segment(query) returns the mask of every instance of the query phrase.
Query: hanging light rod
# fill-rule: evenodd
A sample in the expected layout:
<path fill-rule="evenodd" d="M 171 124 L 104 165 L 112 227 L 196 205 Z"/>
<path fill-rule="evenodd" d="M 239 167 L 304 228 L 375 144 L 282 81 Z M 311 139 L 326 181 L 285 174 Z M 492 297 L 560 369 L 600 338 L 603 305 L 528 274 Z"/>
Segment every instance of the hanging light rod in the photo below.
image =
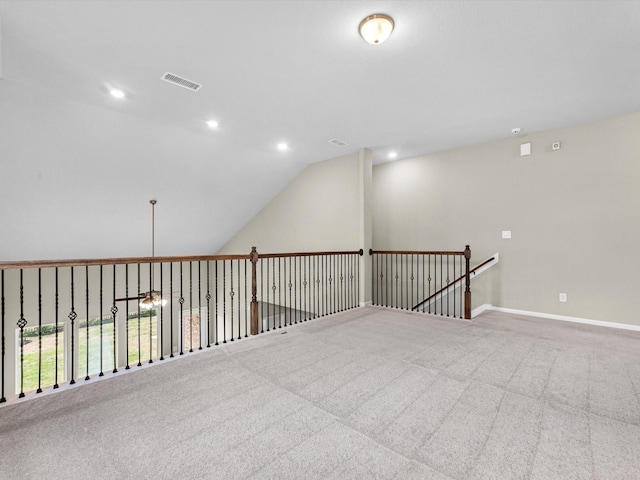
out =
<path fill-rule="evenodd" d="M 359 32 L 365 41 L 371 44 L 377 45 L 382 43 L 388 39 L 394 28 L 394 22 L 392 18 L 385 14 L 372 14 L 361 21 L 359 28 Z"/>

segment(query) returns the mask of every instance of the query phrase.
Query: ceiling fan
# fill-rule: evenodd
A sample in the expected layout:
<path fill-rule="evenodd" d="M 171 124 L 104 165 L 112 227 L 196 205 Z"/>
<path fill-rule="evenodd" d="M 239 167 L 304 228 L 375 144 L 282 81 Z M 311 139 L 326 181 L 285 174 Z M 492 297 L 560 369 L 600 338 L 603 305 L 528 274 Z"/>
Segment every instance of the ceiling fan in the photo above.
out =
<path fill-rule="evenodd" d="M 151 261 L 151 273 L 150 277 L 151 287 L 149 291 L 140 293 L 136 296 L 132 297 L 120 298 L 115 299 L 115 301 L 124 301 L 139 300 L 139 305 L 142 310 L 150 310 L 156 307 L 164 307 L 167 303 L 167 299 L 163 298 L 160 291 L 154 290 L 153 286 L 154 274 L 154 268 L 155 264 Z M 157 200 L 153 199 L 149 201 L 152 206 L 152 253 L 151 257 L 155 258 L 155 207 Z"/>

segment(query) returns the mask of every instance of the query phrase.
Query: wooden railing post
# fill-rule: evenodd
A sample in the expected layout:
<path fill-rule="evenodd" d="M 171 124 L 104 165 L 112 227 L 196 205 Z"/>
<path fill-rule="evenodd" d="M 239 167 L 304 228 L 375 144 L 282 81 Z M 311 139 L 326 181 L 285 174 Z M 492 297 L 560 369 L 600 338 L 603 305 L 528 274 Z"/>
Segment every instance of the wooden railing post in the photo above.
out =
<path fill-rule="evenodd" d="M 471 318 L 471 301 L 470 278 L 470 265 L 471 251 L 469 245 L 466 245 L 464 253 L 466 266 L 465 281 L 464 311 L 464 318 L 470 320 Z"/>
<path fill-rule="evenodd" d="M 258 313 L 257 290 L 257 264 L 259 257 L 256 247 L 253 246 L 250 255 L 250 259 L 252 266 L 251 296 L 250 312 L 251 316 L 251 335 L 257 335 L 259 332 L 259 317 Z"/>

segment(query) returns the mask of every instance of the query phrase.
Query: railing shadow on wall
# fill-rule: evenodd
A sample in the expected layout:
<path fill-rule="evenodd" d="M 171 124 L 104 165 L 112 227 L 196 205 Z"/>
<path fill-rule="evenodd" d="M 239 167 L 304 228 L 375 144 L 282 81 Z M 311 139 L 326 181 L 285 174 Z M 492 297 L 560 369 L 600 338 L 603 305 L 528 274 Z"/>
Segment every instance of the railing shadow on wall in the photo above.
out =
<path fill-rule="evenodd" d="M 0 271 L 2 348 L 0 370 L 0 404 L 17 395 L 20 399 L 28 392 L 42 393 L 45 388 L 56 390 L 63 383 L 70 384 L 171 357 L 238 340 L 360 306 L 360 258 L 364 251 L 350 251 L 259 254 L 255 247 L 246 255 L 227 255 L 18 262 L 0 262 Z"/>

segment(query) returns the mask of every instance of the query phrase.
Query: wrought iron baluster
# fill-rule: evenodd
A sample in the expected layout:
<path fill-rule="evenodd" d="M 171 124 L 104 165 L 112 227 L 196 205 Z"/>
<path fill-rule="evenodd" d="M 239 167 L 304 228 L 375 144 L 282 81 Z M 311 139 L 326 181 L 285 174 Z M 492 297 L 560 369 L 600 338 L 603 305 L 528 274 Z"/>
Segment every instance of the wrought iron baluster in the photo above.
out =
<path fill-rule="evenodd" d="M 218 336 L 219 335 L 218 330 L 218 308 L 219 304 L 218 293 L 219 288 L 218 273 L 218 260 L 215 260 L 215 291 L 215 306 L 214 329 L 214 338 L 215 340 L 214 345 L 219 345 Z"/>
<path fill-rule="evenodd" d="M 198 338 L 199 342 L 199 350 L 203 349 L 202 343 L 203 325 L 201 311 L 201 303 L 202 298 L 201 291 L 201 261 L 198 261 L 198 320 L 200 328 L 199 329 L 199 334 Z"/>
<path fill-rule="evenodd" d="M 293 257 L 293 267 L 294 265 L 293 274 L 294 296 L 294 314 L 295 324 L 299 323 L 298 322 L 298 302 L 297 283 L 298 279 L 297 274 L 297 257 Z"/>
<path fill-rule="evenodd" d="M 233 301 L 235 293 L 234 294 L 233 273 L 233 260 L 230 260 L 230 282 L 231 280 L 230 289 L 230 312 L 231 332 L 231 336 L 230 341 L 233 342 L 234 340 L 234 306 Z"/>
<path fill-rule="evenodd" d="M 287 285 L 288 286 L 289 294 L 289 324 L 290 326 L 293 322 L 293 303 L 292 290 L 293 286 L 292 279 L 292 270 L 291 263 L 292 257 L 289 257 L 288 260 L 289 266 L 288 264 L 289 281 Z"/>
<path fill-rule="evenodd" d="M 24 317 L 24 298 L 23 275 L 23 269 L 20 269 L 20 316 L 17 325 L 20 330 L 20 359 L 19 363 L 20 367 L 20 389 L 19 398 L 25 397 L 24 390 L 24 354 L 23 350 L 24 346 L 24 329 L 28 322 Z"/>
<path fill-rule="evenodd" d="M 154 266 L 151 261 L 149 264 L 149 295 L 151 303 L 148 310 L 149 316 L 149 358 L 148 363 L 153 363 L 153 348 L 152 344 L 153 340 L 153 312 L 155 311 L 157 316 L 157 309 L 154 304 L 155 297 L 154 287 L 153 289 L 154 281 Z M 159 304 L 160 308 L 161 308 L 161 303 Z M 157 324 L 157 317 L 156 322 Z"/>
<path fill-rule="evenodd" d="M 170 305 L 170 358 L 174 358 L 174 347 L 173 349 L 174 341 L 174 325 L 173 320 L 174 306 L 173 301 L 174 297 L 173 292 L 173 262 L 170 262 Z"/>
<path fill-rule="evenodd" d="M 41 393 L 42 391 L 41 385 L 42 369 L 42 287 L 41 272 L 41 268 L 38 268 L 38 385 L 36 393 Z"/>
<path fill-rule="evenodd" d="M 103 367 L 103 265 L 100 265 L 99 272 L 100 277 L 99 286 L 99 298 L 100 302 L 99 309 L 99 313 L 100 317 L 99 321 L 100 329 L 99 328 L 100 336 L 100 371 L 99 376 L 104 376 Z"/>
<path fill-rule="evenodd" d="M 163 338 L 164 330 L 164 324 L 163 320 L 164 314 L 164 302 L 165 302 L 164 298 L 163 277 L 163 264 L 161 263 L 159 264 L 160 270 L 160 296 L 161 300 L 160 307 L 160 334 L 159 357 L 160 361 L 164 361 L 164 342 Z"/>
<path fill-rule="evenodd" d="M 0 403 L 6 403 L 5 390 L 5 356 L 6 352 L 5 341 L 5 275 L 4 270 L 0 270 L 0 303 L 1 339 L 1 349 L 0 392 Z"/>
<path fill-rule="evenodd" d="M 271 331 L 270 330 L 270 309 L 271 311 L 269 300 L 269 292 L 270 288 L 268 284 L 270 277 L 270 260 L 268 257 L 266 260 L 266 284 L 267 282 L 266 291 L 266 305 L 267 313 L 266 317 L 267 325 L 267 332 Z"/>
<path fill-rule="evenodd" d="M 117 373 L 117 360 L 116 343 L 117 321 L 117 315 L 118 309 L 116 303 L 116 266 L 114 263 L 113 268 L 113 285 L 112 296 L 113 300 L 111 308 L 112 319 L 113 325 L 113 345 L 112 349 L 113 361 L 113 369 L 112 373 Z"/>
<path fill-rule="evenodd" d="M 264 314 L 264 284 L 265 286 L 264 277 L 264 273 L 265 271 L 262 258 L 260 258 L 260 292 L 261 290 L 260 299 L 260 315 L 261 333 L 264 333 L 264 321 L 265 317 Z M 267 292 L 268 295 L 268 289 Z M 268 260 L 267 263 L 268 265 Z"/>
<path fill-rule="evenodd" d="M 89 326 L 90 322 L 89 299 L 89 268 L 87 264 L 85 267 L 85 281 L 86 315 L 86 330 L 86 372 L 85 381 L 90 380 L 89 370 L 90 366 L 89 353 L 90 347 L 89 342 L 90 344 Z"/>
<path fill-rule="evenodd" d="M 245 308 L 245 338 L 249 337 L 248 336 L 249 329 L 248 322 L 248 311 L 249 309 L 247 300 L 248 298 L 248 288 L 247 265 L 247 259 L 244 259 L 244 268 L 245 290 L 244 300 Z"/>
<path fill-rule="evenodd" d="M 193 351 L 193 275 L 192 266 L 193 262 L 191 260 L 189 263 L 189 352 L 192 353 Z"/>
<path fill-rule="evenodd" d="M 140 298 L 138 298 L 137 305 L 137 333 L 138 361 L 137 365 L 138 367 L 142 366 L 141 361 L 141 321 Z M 141 286 L 141 277 L 140 262 L 137 265 L 137 287 L 138 297 L 140 296 Z"/>
<path fill-rule="evenodd" d="M 238 312 L 238 340 L 242 339 L 241 332 L 241 278 L 240 259 L 237 259 L 237 269 L 238 277 L 237 290 Z"/>
<path fill-rule="evenodd" d="M 431 279 L 432 281 L 431 274 L 431 255 L 428 255 L 428 296 L 430 299 L 431 295 Z M 431 299 L 428 303 L 428 313 L 431 313 Z"/>
<path fill-rule="evenodd" d="M 454 283 L 453 288 L 453 317 L 456 318 L 456 286 Z M 453 268 L 453 274 L 454 282 L 457 277 L 456 276 L 456 269 L 455 256 L 452 260 Z"/>
<path fill-rule="evenodd" d="M 179 355 L 184 355 L 184 303 L 185 301 L 183 293 L 183 263 L 181 260 L 180 265 L 180 295 L 179 299 L 180 309 L 180 329 L 179 338 L 180 348 Z"/>
<path fill-rule="evenodd" d="M 282 313 L 281 286 L 281 262 L 282 258 L 278 256 L 278 320 L 279 328 L 283 327 L 282 326 L 281 322 L 282 318 Z M 286 326 L 286 318 L 285 320 L 285 328 Z"/>
<path fill-rule="evenodd" d="M 440 256 L 440 288 L 442 288 L 443 283 L 443 264 L 442 253 Z M 440 298 L 440 316 L 444 315 L 443 300 L 443 296 L 441 293 Z"/>
<path fill-rule="evenodd" d="M 129 302 L 127 299 L 125 302 L 125 320 L 126 340 L 125 344 L 126 354 L 126 364 L 125 369 L 128 370 L 130 369 L 129 358 Z M 129 298 L 129 281 L 128 264 L 125 264 L 125 298 Z"/>
<path fill-rule="evenodd" d="M 58 360 L 59 350 L 59 288 L 58 271 L 58 267 L 55 267 L 55 309 L 54 313 L 55 317 L 55 381 L 53 386 L 53 390 L 59 388 Z M 4 297 L 4 293 L 2 296 Z"/>
<path fill-rule="evenodd" d="M 210 259 L 207 262 L 206 277 L 207 275 L 207 292 L 206 296 L 207 306 L 207 348 L 211 348 L 211 323 L 210 306 L 210 302 L 212 297 L 210 291 Z"/>
<path fill-rule="evenodd" d="M 271 287 L 272 291 L 273 306 L 272 311 L 273 309 L 273 330 L 277 329 L 276 328 L 276 323 L 275 319 L 276 313 L 276 277 L 276 273 L 275 258 L 272 258 L 272 283 Z"/>
<path fill-rule="evenodd" d="M 307 261 L 308 257 L 303 257 L 301 258 L 303 265 L 303 300 L 304 306 L 301 305 L 301 308 L 304 308 L 304 321 L 307 321 L 308 304 L 307 291 L 308 282 L 307 277 Z"/>
<path fill-rule="evenodd" d="M 321 291 L 320 287 L 321 283 L 320 266 L 321 256 L 316 256 L 315 261 L 315 276 L 316 280 L 315 281 L 316 285 L 315 286 L 316 308 L 316 318 L 320 317 Z"/>
<path fill-rule="evenodd" d="M 223 343 L 227 343 L 226 336 L 226 260 L 223 260 L 223 267 L 222 271 L 223 283 L 223 289 L 222 293 L 223 301 Z"/>
<path fill-rule="evenodd" d="M 68 316 L 70 320 L 71 324 L 71 358 L 70 367 L 71 375 L 70 384 L 75 384 L 75 373 L 74 369 L 75 365 L 75 330 L 74 323 L 77 316 L 74 306 L 74 289 L 75 285 L 74 280 L 74 268 L 72 265 L 71 270 L 71 280 L 70 278 L 71 286 L 71 310 Z"/>

